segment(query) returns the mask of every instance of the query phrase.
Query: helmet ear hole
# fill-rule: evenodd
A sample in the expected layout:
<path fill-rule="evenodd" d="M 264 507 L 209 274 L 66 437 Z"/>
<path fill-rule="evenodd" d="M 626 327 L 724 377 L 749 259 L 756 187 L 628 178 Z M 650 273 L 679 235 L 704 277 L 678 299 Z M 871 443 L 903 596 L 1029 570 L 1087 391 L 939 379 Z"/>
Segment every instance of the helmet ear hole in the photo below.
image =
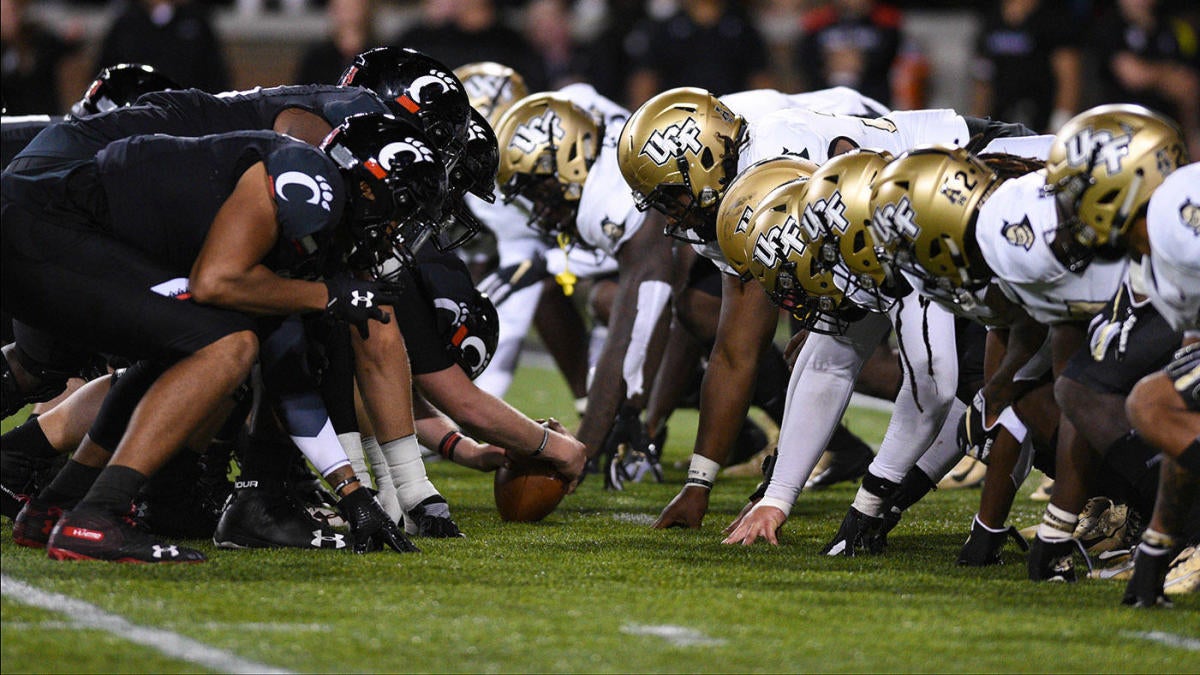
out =
<path fill-rule="evenodd" d="M 1115 201 L 1119 194 L 1119 190 L 1113 189 L 1106 192 L 1097 199 L 1097 204 L 1110 204 Z"/>
<path fill-rule="evenodd" d="M 702 167 L 706 169 L 706 170 L 711 169 L 715 162 L 711 148 L 705 147 L 699 158 Z"/>

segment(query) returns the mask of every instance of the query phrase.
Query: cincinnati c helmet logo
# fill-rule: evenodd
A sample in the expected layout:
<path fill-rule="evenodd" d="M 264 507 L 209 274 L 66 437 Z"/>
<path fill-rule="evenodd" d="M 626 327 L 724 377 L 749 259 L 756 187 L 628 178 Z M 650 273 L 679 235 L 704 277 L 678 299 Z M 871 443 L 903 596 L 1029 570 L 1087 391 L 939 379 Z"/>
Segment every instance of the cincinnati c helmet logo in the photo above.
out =
<path fill-rule="evenodd" d="M 561 119 L 551 110 L 547 109 L 542 115 L 530 119 L 518 126 L 508 146 L 527 154 L 535 151 L 539 145 L 551 141 L 561 141 L 565 136 L 565 132 L 562 127 Z"/>
<path fill-rule="evenodd" d="M 394 168 L 402 168 L 420 162 L 431 162 L 435 160 L 431 149 L 421 141 L 414 138 L 405 139 L 387 144 L 379 151 L 379 164 L 386 170 L 390 172 Z"/>
<path fill-rule="evenodd" d="M 667 161 L 676 156 L 697 155 L 702 151 L 703 146 L 699 139 L 701 130 L 693 118 L 689 117 L 681 123 L 673 124 L 662 130 L 655 129 L 641 149 L 640 154 L 646 156 L 658 166 L 664 166 Z"/>
<path fill-rule="evenodd" d="M 1096 166 L 1103 164 L 1108 175 L 1116 175 L 1121 169 L 1122 159 L 1129 154 L 1129 146 L 1132 140 L 1131 134 L 1128 130 L 1120 136 L 1115 136 L 1108 130 L 1096 130 L 1088 127 L 1066 140 L 1065 144 L 1067 164 L 1072 167 L 1085 166 Z"/>
<path fill-rule="evenodd" d="M 447 72 L 432 71 L 414 79 L 408 90 L 408 96 L 419 104 L 427 104 L 431 99 L 446 93 L 459 90 L 457 84 Z"/>
<path fill-rule="evenodd" d="M 297 171 L 288 171 L 281 174 L 275 181 L 275 190 L 277 197 L 285 201 L 291 201 L 285 193 L 285 188 L 292 185 L 296 185 L 302 187 L 308 191 L 308 195 L 302 198 L 304 202 L 319 206 L 329 212 L 333 194 L 333 190 L 326 178 L 319 175 L 313 176 Z"/>

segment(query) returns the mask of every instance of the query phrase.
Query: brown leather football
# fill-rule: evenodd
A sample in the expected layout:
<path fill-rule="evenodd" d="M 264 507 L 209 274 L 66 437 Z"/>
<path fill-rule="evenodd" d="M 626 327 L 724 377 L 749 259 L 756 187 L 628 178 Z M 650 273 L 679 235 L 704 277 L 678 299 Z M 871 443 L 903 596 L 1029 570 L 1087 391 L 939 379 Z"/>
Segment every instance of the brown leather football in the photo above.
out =
<path fill-rule="evenodd" d="M 497 470 L 494 481 L 494 496 L 501 518 L 506 521 L 519 522 L 538 522 L 554 511 L 565 495 L 568 484 L 548 462 L 530 461 L 514 465 L 511 469 L 502 467 Z"/>

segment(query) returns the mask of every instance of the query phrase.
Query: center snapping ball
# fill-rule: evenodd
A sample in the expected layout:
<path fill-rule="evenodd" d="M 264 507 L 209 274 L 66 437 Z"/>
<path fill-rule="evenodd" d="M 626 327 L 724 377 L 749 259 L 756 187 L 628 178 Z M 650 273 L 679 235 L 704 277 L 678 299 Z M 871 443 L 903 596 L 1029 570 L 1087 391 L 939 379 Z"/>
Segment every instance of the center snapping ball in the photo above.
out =
<path fill-rule="evenodd" d="M 537 522 L 553 512 L 566 494 L 568 483 L 548 462 L 536 461 L 527 461 L 515 464 L 512 468 L 502 467 L 497 470 L 494 481 L 494 494 L 497 507 L 502 520 L 516 522 Z"/>

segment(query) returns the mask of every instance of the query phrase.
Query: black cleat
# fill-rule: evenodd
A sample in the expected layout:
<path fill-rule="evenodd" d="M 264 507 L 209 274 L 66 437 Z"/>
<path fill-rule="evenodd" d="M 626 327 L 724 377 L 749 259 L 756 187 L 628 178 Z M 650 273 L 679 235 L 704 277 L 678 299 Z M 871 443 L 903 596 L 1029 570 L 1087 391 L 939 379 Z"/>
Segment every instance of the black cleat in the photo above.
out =
<path fill-rule="evenodd" d="M 423 501 L 411 510 L 406 512 L 402 520 L 406 534 L 432 538 L 461 538 L 466 537 L 451 518 L 447 501 L 440 495 L 433 495 Z"/>
<path fill-rule="evenodd" d="M 53 529 L 64 513 L 63 508 L 42 501 L 34 497 L 27 501 L 14 520 L 12 537 L 15 543 L 21 546 L 33 548 L 45 548 Z"/>
<path fill-rule="evenodd" d="M 1073 555 L 1077 552 L 1083 556 L 1090 572 L 1092 568 L 1090 559 L 1078 541 L 1072 538 L 1050 542 L 1044 540 L 1038 535 L 1032 539 L 1027 557 L 1028 578 L 1033 581 L 1052 581 L 1072 583 L 1076 581 L 1077 577 L 1074 567 Z"/>
<path fill-rule="evenodd" d="M 33 458 L 17 452 L 0 452 L 0 515 L 15 520 L 22 507 L 31 497 L 40 493 L 66 461 L 66 456 L 47 458 Z"/>
<path fill-rule="evenodd" d="M 851 506 L 833 539 L 822 549 L 821 554 L 831 556 L 855 556 L 861 553 L 878 554 L 883 552 L 883 547 L 887 540 L 881 536 L 885 518 L 863 514 Z"/>
<path fill-rule="evenodd" d="M 128 518 L 85 508 L 77 508 L 65 514 L 54 528 L 47 544 L 47 554 L 53 560 L 99 560 L 128 563 L 193 563 L 204 562 L 207 558 L 200 551 L 168 543 L 153 537 L 143 528 L 135 527 Z"/>
<path fill-rule="evenodd" d="M 1029 545 L 1013 525 L 999 532 L 994 532 L 988 529 L 975 517 L 972 524 L 971 534 L 961 549 L 957 561 L 957 565 L 977 567 L 989 566 L 1002 564 L 1001 551 L 1009 539 L 1013 539 L 1023 551 L 1029 551 Z"/>
<path fill-rule="evenodd" d="M 805 489 L 816 489 L 829 487 L 838 483 L 857 480 L 863 477 L 874 458 L 874 454 L 868 445 L 847 430 L 843 433 L 836 433 L 826 450 L 831 453 L 831 460 L 826 468 L 806 482 Z"/>
<path fill-rule="evenodd" d="M 1167 597 L 1164 591 L 1165 579 L 1169 570 L 1172 558 L 1171 551 L 1148 547 L 1144 544 L 1138 546 L 1134 559 L 1134 573 L 1128 583 L 1121 604 L 1140 608 L 1157 607 L 1172 607 L 1173 603 Z"/>
<path fill-rule="evenodd" d="M 253 487 L 239 488 L 229 497 L 213 535 L 213 541 L 218 547 L 235 549 L 253 548 L 346 549 L 349 545 L 347 537 L 313 519 L 303 507 L 288 495 Z"/>

